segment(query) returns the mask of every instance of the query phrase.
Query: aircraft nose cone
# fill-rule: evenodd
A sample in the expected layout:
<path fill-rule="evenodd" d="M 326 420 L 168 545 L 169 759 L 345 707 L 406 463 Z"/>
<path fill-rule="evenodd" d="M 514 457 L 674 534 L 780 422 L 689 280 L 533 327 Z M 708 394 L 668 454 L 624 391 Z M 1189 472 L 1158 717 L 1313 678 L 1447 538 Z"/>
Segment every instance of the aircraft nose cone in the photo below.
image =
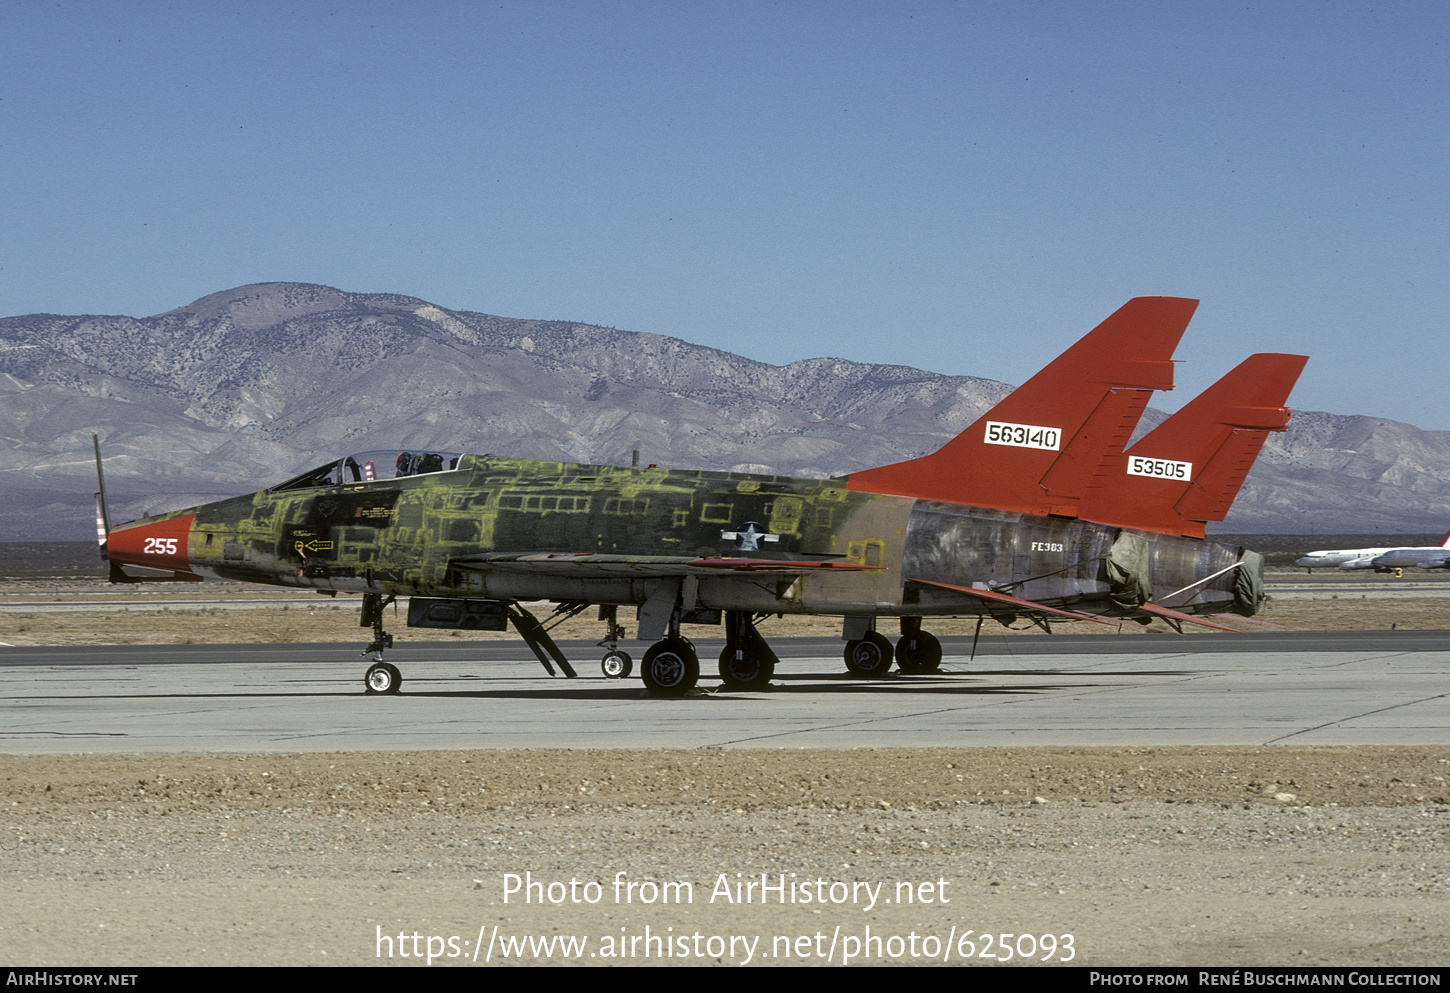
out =
<path fill-rule="evenodd" d="M 113 528 L 107 541 L 107 556 L 112 562 L 191 575 L 188 557 L 190 531 L 195 515 L 189 514 L 155 521 L 141 521 Z"/>

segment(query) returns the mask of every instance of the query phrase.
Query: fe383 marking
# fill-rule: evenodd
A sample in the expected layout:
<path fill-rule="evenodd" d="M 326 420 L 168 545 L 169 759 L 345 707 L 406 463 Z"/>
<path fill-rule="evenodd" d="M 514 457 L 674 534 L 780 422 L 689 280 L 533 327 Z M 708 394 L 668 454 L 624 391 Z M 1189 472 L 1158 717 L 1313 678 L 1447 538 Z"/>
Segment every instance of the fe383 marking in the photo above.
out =
<path fill-rule="evenodd" d="M 1133 457 L 1128 462 L 1127 474 L 1132 475 L 1187 481 L 1191 481 L 1192 463 L 1168 460 Z"/>
<path fill-rule="evenodd" d="M 1061 430 L 1057 428 L 1033 425 L 988 421 L 986 425 L 985 443 L 1056 451 L 1060 449 Z"/>

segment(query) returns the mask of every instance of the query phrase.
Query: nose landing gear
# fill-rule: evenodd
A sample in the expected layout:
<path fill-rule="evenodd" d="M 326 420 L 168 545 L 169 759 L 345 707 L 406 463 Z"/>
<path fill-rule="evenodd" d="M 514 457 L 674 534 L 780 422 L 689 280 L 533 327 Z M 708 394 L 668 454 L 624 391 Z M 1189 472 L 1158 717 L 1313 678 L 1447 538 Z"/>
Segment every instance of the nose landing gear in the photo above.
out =
<path fill-rule="evenodd" d="M 398 693 L 403 680 L 398 668 L 382 660 L 384 650 L 393 646 L 393 636 L 384 630 L 381 622 L 385 607 L 396 602 L 395 596 L 369 593 L 364 595 L 361 608 L 360 627 L 373 627 L 373 641 L 361 654 L 365 656 L 372 655 L 374 661 L 365 674 L 365 692 L 370 695 L 389 695 Z"/>

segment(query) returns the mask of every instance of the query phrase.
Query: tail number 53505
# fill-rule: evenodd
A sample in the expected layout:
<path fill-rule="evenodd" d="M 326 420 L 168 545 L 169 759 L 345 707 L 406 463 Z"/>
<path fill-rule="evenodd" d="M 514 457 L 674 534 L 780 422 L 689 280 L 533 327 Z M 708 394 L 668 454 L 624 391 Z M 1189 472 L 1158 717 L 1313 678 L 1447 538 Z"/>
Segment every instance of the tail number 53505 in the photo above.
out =
<path fill-rule="evenodd" d="M 1168 460 L 1137 457 L 1131 457 L 1129 461 L 1127 472 L 1132 475 L 1187 481 L 1191 481 L 1192 463 Z"/>

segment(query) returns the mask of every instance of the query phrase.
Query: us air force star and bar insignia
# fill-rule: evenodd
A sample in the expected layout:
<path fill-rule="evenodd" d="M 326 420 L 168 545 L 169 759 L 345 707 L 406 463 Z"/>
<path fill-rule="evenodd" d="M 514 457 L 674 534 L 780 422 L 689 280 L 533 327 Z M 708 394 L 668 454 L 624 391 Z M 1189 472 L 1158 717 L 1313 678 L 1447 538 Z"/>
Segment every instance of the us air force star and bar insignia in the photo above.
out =
<path fill-rule="evenodd" d="M 744 524 L 733 530 L 721 530 L 720 537 L 722 541 L 733 541 L 737 551 L 760 551 L 760 542 L 777 543 L 780 539 L 780 535 L 767 533 L 759 523 L 751 521 Z"/>

